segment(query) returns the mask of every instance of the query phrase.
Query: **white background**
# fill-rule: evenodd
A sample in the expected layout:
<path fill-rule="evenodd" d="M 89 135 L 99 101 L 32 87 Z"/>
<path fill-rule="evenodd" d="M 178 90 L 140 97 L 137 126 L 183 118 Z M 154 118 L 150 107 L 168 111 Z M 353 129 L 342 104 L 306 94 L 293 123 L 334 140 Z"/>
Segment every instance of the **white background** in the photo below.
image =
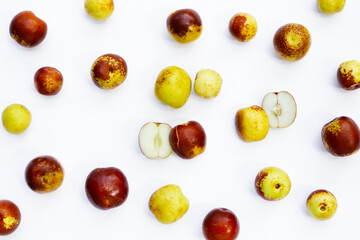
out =
<path fill-rule="evenodd" d="M 115 11 L 107 21 L 99 23 L 88 17 L 84 10 L 83 1 L 17 0 L 10 1 L 0 0 L 0 111 L 14 103 L 24 104 L 32 113 L 32 124 L 23 134 L 13 136 L 0 127 L 0 199 L 9 199 L 18 205 L 22 213 L 22 220 L 18 229 L 5 239 L 165 239 L 203 239 L 201 228 L 203 219 L 211 209 L 224 206 L 235 212 L 240 222 L 239 239 L 328 239 L 342 238 L 346 232 L 349 236 L 358 235 L 359 196 L 359 153 L 345 158 L 332 157 L 323 147 L 320 135 L 322 126 L 336 117 L 346 114 L 360 124 L 359 92 L 342 90 L 337 84 L 336 73 L 338 67 L 343 61 L 359 59 L 359 1 L 348 0 L 343 12 L 327 17 L 317 10 L 316 0 L 247 0 L 199 1 L 189 0 L 115 1 Z M 191 160 L 184 160 L 173 154 L 165 160 L 148 160 L 139 150 L 137 139 L 141 126 L 149 121 L 164 122 L 174 126 L 194 119 L 201 123 L 207 134 L 207 147 L 203 154 Z M 285 90 L 294 96 L 298 106 L 298 115 L 293 125 L 285 129 L 271 129 L 264 140 L 256 143 L 245 143 L 237 136 L 234 124 L 235 112 L 241 108 L 260 104 L 267 92 Z M 198 70 L 210 68 L 219 72 L 223 79 L 222 91 L 216 98 L 209 100 L 202 99 L 192 92 L 186 105 L 180 109 L 173 109 L 159 102 L 153 93 L 156 77 L 162 69 L 171 65 L 181 67 L 189 73 L 193 80 Z M 123 206 L 107 211 L 99 210 L 92 206 L 86 197 L 84 187 L 86 177 L 96 167 L 118 166 L 127 176 L 129 184 L 129 195 Z M 24 179 L 24 172 L 29 160 L 44 154 L 52 155 L 60 161 L 65 169 L 65 177 L 62 185 L 57 191 L 47 194 L 38 194 L 30 190 Z M 190 209 L 178 222 L 168 225 L 160 224 L 148 209 L 148 201 L 154 190 L 171 183 L 179 185 L 190 202 Z M 312 34 L 312 45 L 306 57 L 295 63 L 285 62 L 276 55 L 272 43 L 273 35 L 280 26 L 293 22 L 304 24 Z M 123 57 L 128 65 L 128 77 L 122 85 L 113 90 L 105 91 L 95 86 L 90 77 L 90 68 L 95 59 L 104 53 L 114 53 Z M 8 29 L 11 19 L 22 10 L 31 10 L 48 24 L 48 35 L 39 46 L 29 49 L 20 46 L 10 37 Z M 166 29 L 166 18 L 173 10 L 192 7 L 201 15 L 204 30 L 199 40 L 182 46 L 171 39 Z M 285 199 L 275 202 L 264 201 L 254 191 L 254 179 L 259 170 L 269 166 L 277 166 L 287 171 L 293 187 Z M 331 191 L 338 199 L 338 212 L 329 221 L 317 221 L 308 214 L 305 205 L 307 197 L 312 191 L 321 188 Z M 64 86 L 58 95 L 49 97 L 40 95 L 34 87 L 33 78 L 36 70 L 44 66 L 51 66 L 60 70 L 64 77 Z M 248 12 L 256 18 L 258 25 L 257 35 L 249 43 L 241 43 L 233 39 L 228 31 L 228 21 L 236 12 Z"/>

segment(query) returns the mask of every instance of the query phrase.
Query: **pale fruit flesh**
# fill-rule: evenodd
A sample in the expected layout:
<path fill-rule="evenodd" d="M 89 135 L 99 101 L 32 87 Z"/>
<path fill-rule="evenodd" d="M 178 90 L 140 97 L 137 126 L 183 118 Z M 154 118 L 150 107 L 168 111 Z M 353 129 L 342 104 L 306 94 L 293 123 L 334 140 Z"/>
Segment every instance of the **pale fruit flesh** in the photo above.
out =
<path fill-rule="evenodd" d="M 154 214 L 158 221 L 165 224 L 169 224 L 174 222 L 181 218 L 187 211 L 189 207 L 189 201 L 183 194 L 179 186 L 172 184 L 163 187 L 154 192 L 151 197 L 149 201 L 149 205 L 150 211 Z"/>
<path fill-rule="evenodd" d="M 262 102 L 262 107 L 268 115 L 270 127 L 275 128 L 284 128 L 290 126 L 294 121 L 296 117 L 297 111 L 297 106 L 295 100 L 291 94 L 285 91 L 278 92 L 271 92 L 265 95 Z"/>
<path fill-rule="evenodd" d="M 142 152 L 147 158 L 151 159 L 162 158 L 166 158 L 172 153 L 172 149 L 170 145 L 169 139 L 169 135 L 171 130 L 172 129 L 170 125 L 163 123 L 155 123 L 151 122 L 144 125 L 140 131 L 139 136 L 139 145 Z"/>

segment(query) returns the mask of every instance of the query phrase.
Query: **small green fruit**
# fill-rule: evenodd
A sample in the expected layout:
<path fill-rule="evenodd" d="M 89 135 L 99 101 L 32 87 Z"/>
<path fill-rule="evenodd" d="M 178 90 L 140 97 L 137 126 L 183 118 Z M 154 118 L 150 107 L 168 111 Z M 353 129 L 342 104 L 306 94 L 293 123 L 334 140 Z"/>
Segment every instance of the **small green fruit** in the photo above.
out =
<path fill-rule="evenodd" d="M 333 14 L 342 11 L 345 5 L 346 0 L 318 0 L 318 7 L 320 11 L 321 12 L 327 14 Z"/>
<path fill-rule="evenodd" d="M 85 4 L 84 4 L 86 12 L 87 12 L 89 16 L 90 16 L 96 20 L 101 21 L 105 20 L 109 17 L 110 17 L 113 12 L 114 8 L 114 5 L 113 0 L 85 0 Z"/>
<path fill-rule="evenodd" d="M 169 66 L 161 71 L 159 75 L 155 84 L 155 94 L 158 99 L 162 102 L 174 108 L 179 108 L 183 106 L 189 98 L 191 90 L 191 79 L 187 72 L 180 68 L 175 66 Z"/>
<path fill-rule="evenodd" d="M 155 216 L 160 223 L 169 224 L 174 222 L 181 218 L 187 211 L 189 207 L 189 202 L 187 198 L 183 194 L 179 186 L 172 184 L 171 185 L 167 185 L 159 189 L 153 193 L 149 201 L 149 207 L 151 211 Z"/>
<path fill-rule="evenodd" d="M 217 96 L 221 89 L 222 81 L 221 77 L 216 71 L 209 69 L 206 69 L 199 71 L 196 76 L 194 84 L 194 89 L 196 93 L 197 94 L 201 97 L 206 98 L 212 98 Z"/>
<path fill-rule="evenodd" d="M 2 114 L 2 121 L 4 126 L 7 131 L 14 134 L 18 134 L 26 130 L 30 124 L 31 120 L 31 114 L 29 110 L 24 106 L 20 104 L 12 104 L 5 109 Z"/>

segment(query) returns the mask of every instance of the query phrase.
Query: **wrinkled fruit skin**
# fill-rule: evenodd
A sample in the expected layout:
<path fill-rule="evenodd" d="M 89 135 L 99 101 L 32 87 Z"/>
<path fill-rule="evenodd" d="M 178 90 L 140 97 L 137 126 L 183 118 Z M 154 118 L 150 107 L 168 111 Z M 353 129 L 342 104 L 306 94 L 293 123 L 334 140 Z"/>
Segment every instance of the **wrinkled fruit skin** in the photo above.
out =
<path fill-rule="evenodd" d="M 127 180 L 124 174 L 118 169 L 113 167 L 107 168 L 98 168 L 93 170 L 88 176 L 86 180 L 86 185 L 85 187 L 87 196 L 90 202 L 96 207 L 100 209 L 104 210 L 117 207 L 124 203 L 128 195 L 129 188 Z"/>
<path fill-rule="evenodd" d="M 187 43 L 195 40 L 200 37 L 202 30 L 202 22 L 200 17 L 198 13 L 191 9 L 182 9 L 173 12 L 169 15 L 166 22 L 168 31 L 173 38 L 175 40 L 180 43 Z"/>
<path fill-rule="evenodd" d="M 96 59 L 92 66 L 91 71 L 91 76 L 93 81 L 99 88 L 104 89 L 111 89 L 115 88 L 121 84 L 125 80 L 127 76 L 127 65 L 124 59 L 118 55 L 112 54 L 105 54 Z"/>
<path fill-rule="evenodd" d="M 114 10 L 114 4 L 113 0 L 85 0 L 84 6 L 87 13 L 90 16 L 96 20 L 101 21 L 105 20 L 111 16 Z"/>
<path fill-rule="evenodd" d="M 229 31 L 233 37 L 242 42 L 246 42 L 251 40 L 256 34 L 257 30 L 257 23 L 255 19 L 252 15 L 245 13 L 236 13 L 231 19 L 229 23 Z"/>
<path fill-rule="evenodd" d="M 157 99 L 171 107 L 176 108 L 180 108 L 185 105 L 190 95 L 191 91 L 191 79 L 187 72 L 180 68 L 175 66 L 169 66 L 162 70 L 158 76 L 156 81 L 155 86 L 154 92 Z"/>
<path fill-rule="evenodd" d="M 26 130 L 29 126 L 31 122 L 31 114 L 29 110 L 24 106 L 20 104 L 12 104 L 5 109 L 2 114 L 2 120 L 4 128 L 10 133 L 14 134 L 18 134 L 21 133 Z"/>
<path fill-rule="evenodd" d="M 346 0 L 319 0 L 317 1 L 320 12 L 327 14 L 333 14 L 342 11 L 345 5 Z"/>
<path fill-rule="evenodd" d="M 25 47 L 34 47 L 41 43 L 45 39 L 47 32 L 47 25 L 44 21 L 37 17 L 30 11 L 24 11 L 17 14 L 12 20 L 10 24 L 9 31 L 12 38 L 21 45 Z"/>
<path fill-rule="evenodd" d="M 232 240 L 236 239 L 239 233 L 239 222 L 236 216 L 232 211 L 225 208 L 217 208 L 209 212 L 204 219 L 202 229 L 204 237 L 208 240 Z"/>
<path fill-rule="evenodd" d="M 258 195 L 264 199 L 269 201 L 280 200 L 287 196 L 291 188 L 291 184 L 289 176 L 281 169 L 274 167 L 268 167 L 261 170 L 257 175 L 255 179 L 255 189 Z"/>
<path fill-rule="evenodd" d="M 339 67 L 337 73 L 337 79 L 341 87 L 346 90 L 354 90 L 359 88 L 360 86 L 360 62 L 355 60 L 350 60 L 352 61 L 347 61 L 342 63 Z"/>
<path fill-rule="evenodd" d="M 206 135 L 204 130 L 198 122 L 194 121 L 190 121 L 184 124 L 175 126 L 171 131 L 169 137 L 170 144 L 173 150 L 176 154 L 182 158 L 186 159 L 190 159 L 195 157 L 204 152 L 206 144 Z"/>
<path fill-rule="evenodd" d="M 334 155 L 334 156 L 338 156 L 342 157 L 351 155 L 355 153 L 359 150 L 360 146 L 360 131 L 358 125 L 350 118 L 345 116 L 341 116 L 324 125 L 321 134 L 323 143 L 328 152 Z"/>
<path fill-rule="evenodd" d="M 321 189 L 313 192 L 308 196 L 306 203 L 307 208 L 310 214 L 315 218 L 319 220 L 326 220 L 331 218 L 335 213 L 337 209 L 337 201 L 334 195 L 330 192 L 326 190 Z"/>
<path fill-rule="evenodd" d="M 49 67 L 42 67 L 35 73 L 34 80 L 35 87 L 40 94 L 45 95 L 55 95 L 61 90 L 63 82 L 63 77 L 60 71 L 55 68 Z"/>
<path fill-rule="evenodd" d="M 63 169 L 61 165 L 54 157 L 50 156 L 41 156 L 32 160 L 27 166 L 25 173 L 25 178 L 28 185 L 33 191 L 40 193 L 46 193 L 51 192 L 57 189 L 62 183 L 64 177 L 64 173 Z"/>
<path fill-rule="evenodd" d="M 181 218 L 187 211 L 189 207 L 189 201 L 183 194 L 179 186 L 172 184 L 162 187 L 152 194 L 149 201 L 149 209 L 154 215 L 158 221 L 164 224 L 170 224 L 175 222 Z"/>
<path fill-rule="evenodd" d="M 248 142 L 259 141 L 263 139 L 267 136 L 269 129 L 269 120 L 267 115 L 265 111 L 260 107 L 254 105 L 254 106 L 243 108 L 237 111 L 235 118 L 235 124 L 237 132 L 239 136 L 243 141 Z"/>
<path fill-rule="evenodd" d="M 309 49 L 311 44 L 311 37 L 309 32 L 304 26 L 294 23 L 290 23 L 292 24 L 287 24 L 278 29 L 274 36 L 273 40 L 273 44 L 275 49 L 277 53 L 282 59 L 293 62 L 299 60 L 305 56 Z"/>
<path fill-rule="evenodd" d="M 21 221 L 21 214 L 19 208 L 12 202 L 8 200 L 0 200 L 0 235 L 6 235 L 10 234 L 16 230 L 19 225 Z"/>

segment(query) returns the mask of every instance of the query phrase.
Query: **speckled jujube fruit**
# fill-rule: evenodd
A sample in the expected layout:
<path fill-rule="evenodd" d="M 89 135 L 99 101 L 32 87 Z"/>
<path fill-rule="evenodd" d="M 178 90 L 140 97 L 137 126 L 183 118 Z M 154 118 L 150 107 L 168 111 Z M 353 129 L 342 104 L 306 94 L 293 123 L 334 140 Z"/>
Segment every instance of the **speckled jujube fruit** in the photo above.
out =
<path fill-rule="evenodd" d="M 293 62 L 299 60 L 304 57 L 307 53 L 310 47 L 311 43 L 311 37 L 309 32 L 306 27 L 300 24 L 295 23 L 291 23 L 283 26 L 278 29 L 274 36 L 273 40 L 273 44 L 275 49 L 277 53 L 282 59 Z"/>
<path fill-rule="evenodd" d="M 252 15 L 245 13 L 236 13 L 231 19 L 229 23 L 229 30 L 232 36 L 236 38 L 238 40 L 244 42 L 246 42 L 250 40 L 256 35 L 257 29 L 257 23 L 255 19 Z"/>
<path fill-rule="evenodd" d="M 122 171 L 114 167 L 110 167 L 106 168 L 97 168 L 92 171 L 88 176 L 86 180 L 85 190 L 88 198 L 91 203 L 96 207 L 100 209 L 105 210 L 117 207 L 123 204 L 127 198 L 129 189 L 127 179 Z"/>
<path fill-rule="evenodd" d="M 63 181 L 64 175 L 63 167 L 61 165 L 54 157 L 45 155 L 46 156 L 40 156 L 30 161 L 26 168 L 25 174 L 25 178 L 28 185 L 32 190 L 38 193 L 46 193 L 51 192 L 59 188 Z"/>
<path fill-rule="evenodd" d="M 339 67 L 337 73 L 337 79 L 341 87 L 346 90 L 354 90 L 359 88 L 360 86 L 360 62 L 355 60 L 350 60 L 352 61 L 347 61 L 342 63 Z"/>
<path fill-rule="evenodd" d="M 355 121 L 350 118 L 345 116 L 340 117 L 336 118 L 323 126 L 321 133 L 323 143 L 328 152 L 329 152 L 335 156 L 340 156 L 342 157 L 351 155 L 357 152 L 360 148 L 360 131 L 358 126 Z"/>
<path fill-rule="evenodd" d="M 55 68 L 51 67 L 43 67 L 39 69 L 38 69 L 36 73 L 35 72 L 34 81 L 35 87 L 40 94 L 45 95 L 55 95 L 61 90 L 63 82 L 63 77 L 60 71 Z"/>
<path fill-rule="evenodd" d="M 195 40 L 200 37 L 202 30 L 202 22 L 199 14 L 195 10 L 191 9 L 181 9 L 173 12 L 169 15 L 166 22 L 168 31 L 173 38 L 175 40 L 180 43 L 187 43 Z"/>
<path fill-rule="evenodd" d="M 111 16 L 114 10 L 114 4 L 113 0 L 85 0 L 84 4 L 85 10 L 89 16 L 90 16 L 96 20 L 101 21 L 105 20 Z"/>
<path fill-rule="evenodd" d="M 34 47 L 41 43 L 45 38 L 47 34 L 47 24 L 41 19 L 36 16 L 33 12 L 29 11 L 24 11 L 17 14 L 12 20 L 10 24 L 9 31 L 12 38 L 21 45 L 25 47 Z"/>
<path fill-rule="evenodd" d="M 21 221 L 21 213 L 19 209 L 16 204 L 8 200 L 0 200 L 0 235 L 6 235 L 10 234 L 15 231 L 18 227 Z"/>
<path fill-rule="evenodd" d="M 100 88 L 105 89 L 112 89 L 118 86 L 126 79 L 127 75 L 127 64 L 123 58 L 115 54 L 106 54 L 97 58 L 93 64 L 91 70 L 91 75 L 92 79 L 96 85 Z"/>

